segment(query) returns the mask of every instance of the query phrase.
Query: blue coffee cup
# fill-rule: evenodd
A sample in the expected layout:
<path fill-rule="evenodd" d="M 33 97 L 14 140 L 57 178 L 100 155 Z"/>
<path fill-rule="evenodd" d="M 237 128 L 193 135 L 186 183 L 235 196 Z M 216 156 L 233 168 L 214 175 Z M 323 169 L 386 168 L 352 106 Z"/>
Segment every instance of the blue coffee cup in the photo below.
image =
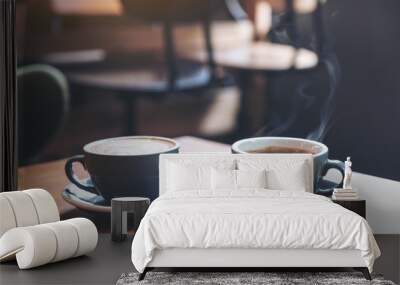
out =
<path fill-rule="evenodd" d="M 313 155 L 314 169 L 314 193 L 326 196 L 332 195 L 333 189 L 337 187 L 341 187 L 343 182 L 345 166 L 343 162 L 338 160 L 332 160 L 328 158 L 329 150 L 326 145 L 316 141 L 298 138 L 284 137 L 256 137 L 254 138 L 248 138 L 240 140 L 234 143 L 231 148 L 232 153 L 242 153 L 240 154 L 251 153 L 309 153 Z M 324 177 L 327 173 L 329 169 L 337 169 L 341 174 L 341 181 L 338 183 L 324 179 Z"/>

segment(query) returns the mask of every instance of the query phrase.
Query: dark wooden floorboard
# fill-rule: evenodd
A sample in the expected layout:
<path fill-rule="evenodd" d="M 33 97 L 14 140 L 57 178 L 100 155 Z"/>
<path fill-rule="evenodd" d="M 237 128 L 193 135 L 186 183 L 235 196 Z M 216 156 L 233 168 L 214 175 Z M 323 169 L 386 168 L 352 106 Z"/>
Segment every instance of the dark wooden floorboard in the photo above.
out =
<path fill-rule="evenodd" d="M 386 279 L 391 280 L 397 284 L 400 284 L 400 235 L 393 234 L 383 235 L 379 234 L 374 236 L 380 248 L 381 252 L 381 257 L 377 259 L 373 270 L 384 275 Z"/>

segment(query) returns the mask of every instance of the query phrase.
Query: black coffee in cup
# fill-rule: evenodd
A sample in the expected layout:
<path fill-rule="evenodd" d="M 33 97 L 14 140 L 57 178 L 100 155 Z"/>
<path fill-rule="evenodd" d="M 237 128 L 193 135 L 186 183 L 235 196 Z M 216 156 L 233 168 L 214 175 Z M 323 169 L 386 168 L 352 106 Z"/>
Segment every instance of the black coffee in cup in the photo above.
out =
<path fill-rule="evenodd" d="M 300 138 L 280 137 L 257 137 L 255 138 L 250 138 L 239 140 L 232 145 L 232 153 L 268 153 L 272 154 L 287 153 L 310 153 L 313 157 L 314 179 L 314 192 L 323 195 L 329 196 L 332 194 L 334 187 L 341 187 L 344 175 L 344 163 L 337 160 L 332 160 L 328 158 L 329 150 L 327 146 L 319 142 Z M 339 184 L 323 179 L 329 169 L 336 169 L 342 174 L 342 178 Z"/>
<path fill-rule="evenodd" d="M 307 149 L 298 147 L 294 147 L 276 146 L 265 146 L 267 147 L 263 147 L 248 151 L 250 153 L 302 153 L 315 154 L 316 152 L 312 150 Z"/>
<path fill-rule="evenodd" d="M 134 196 L 148 197 L 152 200 L 158 197 L 158 168 L 159 154 L 164 153 L 176 153 L 180 150 L 177 142 L 171 139 L 161 137 L 143 136 L 132 136 L 130 137 L 120 137 L 96 141 L 85 145 L 83 149 L 84 154 L 75 156 L 67 160 L 65 167 L 66 174 L 71 182 L 81 189 L 102 195 L 108 203 L 113 197 Z M 89 173 L 93 185 L 86 184 L 81 181 L 74 175 L 72 165 L 76 162 L 81 163 Z"/>

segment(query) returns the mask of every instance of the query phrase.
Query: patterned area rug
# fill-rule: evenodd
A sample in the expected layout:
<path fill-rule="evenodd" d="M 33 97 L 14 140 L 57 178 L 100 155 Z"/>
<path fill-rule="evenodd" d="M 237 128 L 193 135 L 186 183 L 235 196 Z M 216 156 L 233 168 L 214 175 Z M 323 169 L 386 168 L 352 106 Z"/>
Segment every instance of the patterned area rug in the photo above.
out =
<path fill-rule="evenodd" d="M 117 285 L 155 284 L 159 285 L 168 284 L 176 285 L 193 284 L 211 284 L 215 285 L 250 284 L 283 285 L 311 284 L 342 285 L 365 284 L 372 285 L 396 285 L 392 281 L 384 280 L 382 276 L 378 275 L 372 275 L 373 281 L 366 280 L 360 272 L 320 272 L 316 273 L 306 272 L 281 272 L 277 273 L 271 272 L 148 272 L 144 280 L 138 282 L 138 273 L 133 273 L 123 274 L 117 282 Z"/>

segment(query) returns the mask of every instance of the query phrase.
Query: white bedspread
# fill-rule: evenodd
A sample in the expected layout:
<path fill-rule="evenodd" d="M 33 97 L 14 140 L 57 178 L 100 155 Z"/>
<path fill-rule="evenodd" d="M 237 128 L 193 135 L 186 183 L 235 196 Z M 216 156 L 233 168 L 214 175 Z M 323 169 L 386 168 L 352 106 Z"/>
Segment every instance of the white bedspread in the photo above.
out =
<path fill-rule="evenodd" d="M 196 191 L 188 191 L 177 193 L 166 193 L 154 201 L 141 222 L 132 244 L 132 261 L 137 270 L 141 273 L 151 260 L 155 249 L 176 248 L 256 248 L 347 249 L 359 249 L 367 266 L 371 272 L 374 261 L 380 255 L 380 251 L 373 236 L 370 228 L 366 220 L 354 213 L 332 202 L 328 198 L 305 192 L 299 192 L 264 190 L 250 190 L 222 194 L 218 197 L 205 195 L 199 196 Z"/>

